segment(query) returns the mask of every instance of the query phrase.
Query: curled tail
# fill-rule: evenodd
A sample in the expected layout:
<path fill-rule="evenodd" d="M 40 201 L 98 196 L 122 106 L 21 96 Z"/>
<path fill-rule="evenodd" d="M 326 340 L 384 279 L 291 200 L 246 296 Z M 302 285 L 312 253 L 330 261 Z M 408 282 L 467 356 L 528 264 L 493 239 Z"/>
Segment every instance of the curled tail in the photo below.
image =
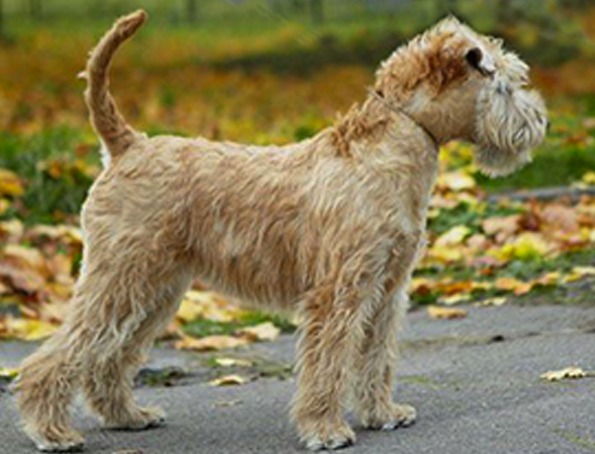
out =
<path fill-rule="evenodd" d="M 147 15 L 144 11 L 140 10 L 118 20 L 112 28 L 104 36 L 92 52 L 88 61 L 86 70 L 81 76 L 87 79 L 88 86 L 85 94 L 85 98 L 90 114 L 92 124 L 95 130 L 102 140 L 111 156 L 115 157 L 125 152 L 137 138 L 138 134 L 125 120 L 118 110 L 114 100 L 108 89 L 108 81 L 107 74 L 111 60 L 115 52 L 121 44 L 134 34 L 147 19 Z"/>

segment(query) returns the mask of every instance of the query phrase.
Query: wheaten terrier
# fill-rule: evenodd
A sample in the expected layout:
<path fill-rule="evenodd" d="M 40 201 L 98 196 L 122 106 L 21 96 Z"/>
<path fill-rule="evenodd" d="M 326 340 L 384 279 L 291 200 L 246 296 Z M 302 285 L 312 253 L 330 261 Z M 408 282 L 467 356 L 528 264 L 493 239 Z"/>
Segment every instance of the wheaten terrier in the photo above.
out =
<path fill-rule="evenodd" d="M 343 417 L 350 403 L 364 427 L 389 430 L 414 422 L 415 409 L 392 402 L 397 327 L 408 305 L 407 287 L 424 235 L 427 207 L 438 169 L 439 145 L 456 138 L 477 144 L 476 159 L 479 168 L 491 175 L 507 174 L 530 160 L 530 151 L 543 140 L 547 127 L 546 110 L 540 95 L 529 89 L 528 66 L 514 54 L 503 50 L 501 41 L 480 35 L 451 17 L 397 50 L 381 65 L 368 98 L 333 125 L 307 140 L 285 146 L 262 147 L 192 138 L 161 136 L 150 138 L 132 128 L 121 116 L 108 89 L 107 70 L 115 50 L 143 24 L 147 15 L 141 11 L 119 20 L 94 49 L 84 75 L 88 81 L 86 99 L 94 127 L 103 144 L 107 165 L 91 189 L 82 211 L 85 244 L 83 265 L 67 319 L 61 329 L 24 363 L 18 384 L 24 428 L 42 451 L 80 450 L 84 439 L 70 426 L 68 408 L 74 393 L 82 388 L 92 409 L 112 428 L 147 429 L 164 421 L 161 410 L 139 407 L 133 398 L 132 379 L 147 350 L 175 313 L 182 295 L 196 276 L 216 290 L 272 309 L 299 310 L 303 315 L 297 363 L 298 383 L 292 413 L 301 438 L 310 449 L 337 449 L 352 443 L 356 436 Z"/>

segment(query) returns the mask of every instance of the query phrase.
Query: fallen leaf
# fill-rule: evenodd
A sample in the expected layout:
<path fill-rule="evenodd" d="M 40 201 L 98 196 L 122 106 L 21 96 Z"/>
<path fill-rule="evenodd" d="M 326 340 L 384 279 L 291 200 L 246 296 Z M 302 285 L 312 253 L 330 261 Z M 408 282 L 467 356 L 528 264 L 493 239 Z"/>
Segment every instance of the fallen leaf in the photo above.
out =
<path fill-rule="evenodd" d="M 247 345 L 249 343 L 247 339 L 223 335 L 215 335 L 197 339 L 189 337 L 185 337 L 174 344 L 176 348 L 197 351 L 201 352 L 235 348 Z"/>
<path fill-rule="evenodd" d="M 4 247 L 2 254 L 3 258 L 8 259 L 12 259 L 21 265 L 35 270 L 45 275 L 48 275 L 45 259 L 39 250 L 36 249 L 15 244 L 9 244 Z"/>
<path fill-rule="evenodd" d="M 214 407 L 226 407 L 235 406 L 240 404 L 244 401 L 240 399 L 232 399 L 234 400 L 224 401 L 218 401 L 213 404 Z"/>
<path fill-rule="evenodd" d="M 538 284 L 545 286 L 557 285 L 560 281 L 562 277 L 561 273 L 559 272 L 549 272 L 534 280 L 535 283 Z"/>
<path fill-rule="evenodd" d="M 595 185 L 595 172 L 591 171 L 589 171 L 584 174 L 582 178 L 582 181 L 588 185 Z"/>
<path fill-rule="evenodd" d="M 471 297 L 469 294 L 459 293 L 460 294 L 456 294 L 444 297 L 440 299 L 440 303 L 447 305 L 454 305 L 459 303 L 468 301 Z"/>
<path fill-rule="evenodd" d="M 542 229 L 551 230 L 561 230 L 565 232 L 573 232 L 578 230 L 579 228 L 578 214 L 575 209 L 563 205 L 553 204 L 552 205 L 548 205 L 542 210 L 540 215 L 541 219 Z"/>
<path fill-rule="evenodd" d="M 33 269 L 19 267 L 10 263 L 4 263 L 0 261 L 0 277 L 13 288 L 28 294 L 32 294 L 44 290 L 46 283 L 45 278 L 40 273 Z"/>
<path fill-rule="evenodd" d="M 595 267 L 591 266 L 576 266 L 572 268 L 571 272 L 574 273 L 578 274 L 582 276 L 595 276 Z"/>
<path fill-rule="evenodd" d="M 17 219 L 12 219 L 4 222 L 0 222 L 0 238 L 7 243 L 19 242 L 22 236 L 24 231 L 24 227 L 21 221 Z"/>
<path fill-rule="evenodd" d="M 533 286 L 532 282 L 524 282 L 512 277 L 501 277 L 496 280 L 494 285 L 496 289 L 501 290 L 509 291 L 513 292 L 518 295 L 524 294 L 530 291 Z"/>
<path fill-rule="evenodd" d="M 438 247 L 452 246 L 461 244 L 465 238 L 470 232 L 470 229 L 466 226 L 460 225 L 452 228 L 437 238 L 434 244 Z"/>
<path fill-rule="evenodd" d="M 272 341 L 278 338 L 280 334 L 280 329 L 276 327 L 272 322 L 266 322 L 258 325 L 243 328 L 237 331 L 237 334 L 243 337 L 245 337 L 249 340 L 254 342 L 259 341 Z"/>
<path fill-rule="evenodd" d="M 179 309 L 176 315 L 177 319 L 184 323 L 190 322 L 198 318 L 202 318 L 214 321 L 223 322 L 227 322 L 236 319 L 242 314 L 242 310 L 232 305 L 217 294 L 213 292 L 191 290 L 186 293 Z"/>
<path fill-rule="evenodd" d="M 36 225 L 27 230 L 27 239 L 34 243 L 41 243 L 49 241 L 74 245 L 82 245 L 83 237 L 81 229 L 77 227 L 65 225 L 59 225 L 55 226 L 47 225 Z"/>
<path fill-rule="evenodd" d="M 511 216 L 499 217 L 492 217 L 482 221 L 482 229 L 487 235 L 496 236 L 497 242 L 502 242 L 516 233 L 519 229 L 519 225 L 520 215 L 509 215 Z"/>
<path fill-rule="evenodd" d="M 506 297 L 494 297 L 492 298 L 488 298 L 480 301 L 475 305 L 482 306 L 500 306 L 506 303 L 507 299 Z"/>
<path fill-rule="evenodd" d="M 540 376 L 540 378 L 549 381 L 560 381 L 564 379 L 577 379 L 584 378 L 588 375 L 583 369 L 575 367 L 569 367 L 564 369 L 556 371 L 550 371 L 545 373 Z"/>
<path fill-rule="evenodd" d="M 216 357 L 215 362 L 218 366 L 225 367 L 235 367 L 233 366 L 242 367 L 249 367 L 253 364 L 250 361 L 242 359 L 232 358 L 217 358 Z"/>
<path fill-rule="evenodd" d="M 23 195 L 23 185 L 21 180 L 18 175 L 11 171 L 0 167 L 0 195 L 19 196 Z"/>
<path fill-rule="evenodd" d="M 2 215 L 11 207 L 11 203 L 8 199 L 4 198 L 0 198 L 0 215 Z"/>
<path fill-rule="evenodd" d="M 19 373 L 19 369 L 13 368 L 0 367 L 0 378 L 8 379 L 11 380 L 17 377 L 18 373 Z"/>
<path fill-rule="evenodd" d="M 437 282 L 433 280 L 425 277 L 414 277 L 411 281 L 410 288 L 410 293 L 416 293 L 422 295 L 430 294 L 436 283 Z"/>
<path fill-rule="evenodd" d="M 227 375 L 213 380 L 208 383 L 212 386 L 225 386 L 242 385 L 248 382 L 249 380 L 243 376 L 232 374 L 234 375 Z"/>
<path fill-rule="evenodd" d="M 123 450 L 118 450 L 111 453 L 113 454 L 145 454 L 145 451 L 141 449 L 125 449 Z"/>
<path fill-rule="evenodd" d="M 9 317 L 4 322 L 9 337 L 15 337 L 23 340 L 32 341 L 40 340 L 48 337 L 54 333 L 58 328 L 58 326 L 39 320 L 19 319 Z"/>
<path fill-rule="evenodd" d="M 438 186 L 448 189 L 452 191 L 460 191 L 472 189 L 476 187 L 476 182 L 473 177 L 461 171 L 456 171 L 454 172 L 447 172 L 440 175 L 438 181 Z"/>
<path fill-rule="evenodd" d="M 455 308 L 435 306 L 428 306 L 427 310 L 429 317 L 435 319 L 444 319 L 448 320 L 465 318 L 469 312 L 467 310 L 459 308 Z"/>
<path fill-rule="evenodd" d="M 433 260 L 443 264 L 446 263 L 456 262 L 462 260 L 464 256 L 464 249 L 460 247 L 442 246 L 434 245 L 433 247 L 429 248 L 426 257 L 427 261 L 431 263 Z"/>

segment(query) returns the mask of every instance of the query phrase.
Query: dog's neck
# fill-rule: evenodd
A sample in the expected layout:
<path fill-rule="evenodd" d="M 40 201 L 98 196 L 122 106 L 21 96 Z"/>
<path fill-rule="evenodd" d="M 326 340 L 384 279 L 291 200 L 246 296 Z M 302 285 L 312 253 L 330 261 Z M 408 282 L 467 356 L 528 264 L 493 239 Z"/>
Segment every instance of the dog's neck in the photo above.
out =
<path fill-rule="evenodd" d="M 368 89 L 369 98 L 367 99 L 372 99 L 382 105 L 387 109 L 395 113 L 406 117 L 418 127 L 432 140 L 438 150 L 439 142 L 435 136 L 422 124 L 404 109 L 400 104 L 394 103 L 389 100 L 385 98 L 383 94 L 373 89 Z"/>
<path fill-rule="evenodd" d="M 323 140 L 330 140 L 332 146 L 324 148 L 333 150 L 336 155 L 345 159 L 352 160 L 398 188 L 399 196 L 399 209 L 404 211 L 414 230 L 418 228 L 423 229 L 430 197 L 438 172 L 438 155 L 439 145 L 433 136 L 422 125 L 403 110 L 386 102 L 371 94 L 363 104 L 355 106 L 332 127 L 323 134 Z"/>
<path fill-rule="evenodd" d="M 337 123 L 321 134 L 330 139 L 331 147 L 337 155 L 349 158 L 360 158 L 367 159 L 368 154 L 365 150 L 377 142 L 390 139 L 391 132 L 395 134 L 395 129 L 407 129 L 409 135 L 413 134 L 423 141 L 426 148 L 433 150 L 437 156 L 439 146 L 439 142 L 433 134 L 403 108 L 385 99 L 373 91 L 363 103 L 354 105 Z M 395 151 L 400 150 L 400 146 L 395 146 Z M 389 137 L 383 137 L 388 133 Z"/>

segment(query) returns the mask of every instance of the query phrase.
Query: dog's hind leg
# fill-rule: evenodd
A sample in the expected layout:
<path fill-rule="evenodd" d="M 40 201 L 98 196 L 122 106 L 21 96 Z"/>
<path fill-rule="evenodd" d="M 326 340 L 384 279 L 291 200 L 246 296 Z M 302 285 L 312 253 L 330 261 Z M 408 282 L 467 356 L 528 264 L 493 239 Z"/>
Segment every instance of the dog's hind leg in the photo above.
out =
<path fill-rule="evenodd" d="M 81 435 L 70 426 L 69 417 L 69 406 L 73 396 L 79 385 L 80 361 L 75 344 L 70 342 L 69 335 L 69 328 L 65 325 L 39 349 L 23 362 L 17 384 L 19 392 L 18 402 L 21 411 L 24 429 L 40 450 L 62 452 L 79 450 L 83 447 L 84 441 Z"/>
<path fill-rule="evenodd" d="M 178 301 L 190 282 L 190 274 L 179 266 L 175 268 L 165 255 L 157 255 L 156 260 L 146 260 L 146 248 L 132 248 L 132 254 L 121 250 L 116 261 L 111 254 L 100 253 L 97 245 L 88 245 L 83 270 L 70 305 L 70 313 L 62 328 L 41 348 L 23 363 L 17 386 L 20 392 L 19 401 L 25 429 L 41 451 L 67 451 L 79 449 L 83 446 L 83 438 L 69 426 L 68 407 L 76 390 L 83 385 L 92 408 L 101 415 L 109 426 L 136 429 L 145 428 L 164 420 L 160 411 L 140 408 L 132 397 L 132 377 L 143 357 L 143 352 L 166 325 L 176 311 Z M 142 251 L 141 256 L 133 252 Z"/>
<path fill-rule="evenodd" d="M 89 406 L 101 416 L 107 428 L 127 430 L 143 430 L 159 425 L 164 421 L 165 415 L 159 408 L 142 408 L 135 402 L 132 391 L 134 376 L 145 359 L 145 354 L 157 336 L 161 334 L 173 317 L 178 307 L 179 300 L 189 284 L 189 277 L 181 270 L 177 275 L 170 278 L 158 288 L 154 288 L 148 292 L 141 292 L 138 297 L 144 296 L 142 303 L 142 313 L 133 314 L 132 303 L 135 297 L 133 293 L 119 295 L 124 299 L 113 309 L 114 327 L 102 334 L 102 340 L 97 344 L 97 348 L 88 358 L 83 377 L 83 384 Z"/>

